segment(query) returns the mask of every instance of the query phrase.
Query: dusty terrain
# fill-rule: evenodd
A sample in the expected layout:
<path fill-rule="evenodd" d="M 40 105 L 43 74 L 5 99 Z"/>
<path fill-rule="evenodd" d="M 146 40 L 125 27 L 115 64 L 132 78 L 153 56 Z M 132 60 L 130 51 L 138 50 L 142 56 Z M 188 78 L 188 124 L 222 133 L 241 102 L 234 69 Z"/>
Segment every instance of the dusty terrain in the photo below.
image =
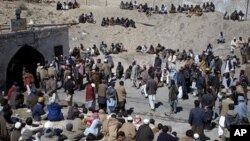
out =
<path fill-rule="evenodd" d="M 139 45 L 152 45 L 156 46 L 159 43 L 168 48 L 177 49 L 193 49 L 195 53 L 199 53 L 207 47 L 208 43 L 212 43 L 215 49 L 215 54 L 220 55 L 223 59 L 229 52 L 231 38 L 241 36 L 245 39 L 250 36 L 250 21 L 241 22 L 227 21 L 222 20 L 223 14 L 218 12 L 204 14 L 200 17 L 195 17 L 187 18 L 185 14 L 152 15 L 151 17 L 147 17 L 144 13 L 139 13 L 135 10 L 131 11 L 123 10 L 119 9 L 120 0 L 108 0 L 108 7 L 105 6 L 105 0 L 89 0 L 87 6 L 84 0 L 81 1 L 81 8 L 67 11 L 56 11 L 56 3 L 49 4 L 45 3 L 38 4 L 21 2 L 4 2 L 0 0 L 0 25 L 9 23 L 9 18 L 15 18 L 15 8 L 19 6 L 27 9 L 22 11 L 22 17 L 26 17 L 28 21 L 32 20 L 36 24 L 50 24 L 71 23 L 78 22 L 78 16 L 82 13 L 86 13 L 93 12 L 97 20 L 97 24 L 81 24 L 70 27 L 70 46 L 72 47 L 79 46 L 80 42 L 86 47 L 92 47 L 93 43 L 99 46 L 102 40 L 109 45 L 113 42 L 122 42 L 129 51 L 118 55 L 114 55 L 115 62 L 120 61 L 127 67 L 134 59 L 141 64 L 148 64 L 152 63 L 152 56 L 139 54 L 135 53 L 135 48 Z M 191 127 L 186 123 L 189 111 L 193 106 L 193 102 L 194 98 L 191 96 L 189 100 L 183 101 L 179 101 L 179 105 L 184 110 L 174 115 L 165 117 L 164 113 L 170 110 L 169 105 L 167 102 L 167 95 L 168 91 L 167 86 L 158 90 L 157 101 L 163 103 L 154 113 L 149 112 L 148 101 L 138 93 L 140 91 L 133 88 L 131 90 L 131 82 L 127 79 L 125 84 L 128 91 L 128 98 L 127 109 L 134 108 L 134 114 L 139 114 L 145 117 L 152 117 L 156 119 L 156 123 L 160 122 L 173 126 L 173 130 L 177 131 L 180 137 L 184 135 L 185 131 Z M 126 28 L 119 26 L 112 26 L 105 28 L 100 26 L 103 17 L 127 17 L 136 21 L 136 29 L 130 28 Z M 223 31 L 226 39 L 226 44 L 220 45 L 216 44 L 216 40 L 218 37 L 220 31 Z M 164 2 L 169 10 L 171 1 L 177 3 L 175 0 L 164 0 L 160 2 L 155 0 L 155 4 L 160 5 Z M 214 139 L 218 138 L 217 133 L 217 128 L 205 134 Z M 74 98 L 75 101 L 80 102 L 85 100 L 78 100 L 84 97 L 84 92 L 78 92 Z M 146 0 L 140 0 L 140 2 L 148 2 L 149 5 L 152 5 L 152 1 Z M 146 26 L 140 23 L 152 24 L 154 26 Z M 61 93 L 60 97 L 64 100 L 65 94 Z"/>

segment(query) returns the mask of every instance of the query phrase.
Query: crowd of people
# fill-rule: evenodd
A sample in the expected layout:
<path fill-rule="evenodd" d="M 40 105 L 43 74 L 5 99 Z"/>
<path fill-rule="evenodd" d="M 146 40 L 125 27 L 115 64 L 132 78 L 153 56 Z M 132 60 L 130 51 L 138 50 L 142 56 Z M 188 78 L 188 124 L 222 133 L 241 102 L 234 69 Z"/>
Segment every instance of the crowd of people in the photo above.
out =
<path fill-rule="evenodd" d="M 147 13 L 145 14 L 149 16 L 152 14 L 159 14 L 176 13 L 182 13 L 189 14 L 186 16 L 190 17 L 193 15 L 201 16 L 203 13 L 204 12 L 214 12 L 215 10 L 215 5 L 211 2 L 203 3 L 202 7 L 199 5 L 192 6 L 194 5 L 189 5 L 185 4 L 182 6 L 179 5 L 177 9 L 174 4 L 171 4 L 171 6 L 170 10 L 167 10 L 167 8 L 163 3 L 160 7 L 157 5 L 154 6 L 156 7 L 149 7 L 147 3 L 143 4 L 138 4 L 137 1 L 134 1 L 133 4 L 131 0 L 131 2 L 125 2 L 125 3 L 122 1 L 121 0 L 120 9 L 130 10 L 134 10 L 135 9 L 139 11 L 137 12 L 142 12 Z"/>
<path fill-rule="evenodd" d="M 66 10 L 80 8 L 80 4 L 75 0 L 73 1 L 75 2 L 68 1 L 70 2 L 66 2 L 60 3 L 62 2 L 58 1 L 56 6 L 56 10 Z"/>
<path fill-rule="evenodd" d="M 135 21 L 131 19 L 125 18 L 122 17 L 122 18 L 117 17 L 116 19 L 113 17 L 112 16 L 109 20 L 108 16 L 107 18 L 103 18 L 101 24 L 102 27 L 112 26 L 116 25 L 120 25 L 127 28 L 129 27 L 136 28 L 135 23 Z"/>
<path fill-rule="evenodd" d="M 23 80 L 22 84 L 14 83 L 7 91 L 5 97 L 1 97 L 0 116 L 0 140 L 9 141 L 42 141 L 55 139 L 60 141 L 67 140 L 81 140 L 92 141 L 96 140 L 115 141 L 191 141 L 196 140 L 205 141 L 207 137 L 203 131 L 213 129 L 217 114 L 219 115 L 218 132 L 218 136 L 224 141 L 230 141 L 230 125 L 250 125 L 247 113 L 249 78 L 250 80 L 250 37 L 246 41 L 240 36 L 238 40 L 235 37 L 231 42 L 231 54 L 224 58 L 215 55 L 212 44 L 209 44 L 206 49 L 200 53 L 194 52 L 192 49 L 180 51 L 166 48 L 160 44 L 155 47 L 138 46 L 135 51 L 144 53 L 155 54 L 152 65 L 140 64 L 135 59 L 126 70 L 121 61 L 114 67 L 114 61 L 110 54 L 120 52 L 125 50 L 122 43 L 111 44 L 110 50 L 106 43 L 102 42 L 98 50 L 97 45 L 85 50 L 82 44 L 79 48 L 70 49 L 69 56 L 55 56 L 52 60 L 37 63 L 36 73 L 32 74 L 30 70 L 24 67 L 22 76 Z M 188 119 L 191 129 L 187 130 L 185 137 L 178 137 L 177 132 L 173 130 L 171 126 L 160 123 L 156 125 L 155 119 L 142 118 L 139 114 L 132 117 L 126 108 L 127 100 L 127 89 L 124 85 L 124 79 L 130 79 L 132 83 L 132 87 L 139 89 L 138 93 L 148 99 L 149 108 L 153 113 L 156 109 L 155 101 L 158 90 L 162 87 L 168 87 L 168 102 L 170 109 L 170 114 L 177 114 L 178 99 L 186 100 L 191 96 L 196 97 L 194 101 L 194 107 L 190 111 Z M 114 25 L 122 25 L 126 27 L 135 27 L 133 20 L 123 19 L 104 19 L 101 26 Z M 73 99 L 75 92 L 84 90 L 85 102 L 83 105 L 79 106 Z M 13 115 L 13 110 L 26 108 L 28 113 L 30 113 L 30 117 L 23 119 L 17 115 Z M 63 113 L 63 105 L 58 95 L 58 89 L 62 89 L 67 103 L 67 114 Z M 204 4 L 202 12 L 213 12 L 215 8 L 213 4 Z M 134 9 L 136 4 L 125 4 L 121 5 L 122 9 Z M 226 43 L 222 32 L 221 32 L 217 43 Z M 149 9 L 145 4 L 137 7 L 145 12 Z M 65 121 L 64 127 L 57 127 L 56 124 L 60 121 Z M 99 50 L 105 55 L 104 59 L 96 58 L 99 54 Z M 240 50 L 241 60 L 235 54 L 235 50 Z M 178 69 L 177 64 L 181 61 L 185 64 Z M 173 5 L 169 13 L 174 13 L 176 8 Z M 81 21 L 87 21 L 83 15 Z M 236 73 L 240 68 L 240 74 Z M 166 11 L 166 6 L 162 8 Z M 180 11 L 182 7 L 176 9 Z M 244 63 L 245 68 L 241 67 Z"/>
<path fill-rule="evenodd" d="M 191 49 L 182 59 L 186 62 L 184 66 L 177 70 L 176 64 L 178 61 L 175 51 L 171 51 L 166 55 L 167 61 L 165 65 L 163 64 L 162 57 L 159 51 L 155 57 L 153 66 L 148 66 L 144 65 L 141 67 L 135 60 L 130 67 L 125 71 L 121 62 L 118 62 L 115 72 L 116 79 L 120 81 L 117 86 L 113 77 L 112 70 L 114 63 L 112 58 L 108 53 L 102 63 L 101 59 L 96 60 L 91 56 L 83 58 L 80 49 L 71 49 L 69 57 L 55 57 L 53 61 L 49 64 L 44 64 L 38 63 L 36 76 L 40 83 L 37 89 L 34 83 L 34 77 L 28 70 L 24 70 L 23 77 L 25 92 L 21 91 L 23 86 L 14 83 L 12 87 L 8 90 L 7 97 L 1 100 L 1 104 L 2 108 L 0 118 L 1 130 L 3 130 L 0 135 L 1 139 L 14 141 L 19 140 L 28 140 L 34 138 L 38 140 L 55 137 L 61 140 L 67 139 L 72 140 L 79 140 L 83 138 L 87 140 L 104 139 L 108 141 L 113 140 L 121 141 L 128 140 L 154 140 L 161 141 L 178 139 L 176 132 L 173 132 L 170 126 L 159 124 L 156 127 L 154 119 L 143 119 L 139 116 L 132 117 L 128 115 L 126 108 L 126 101 L 127 93 L 124 84 L 123 77 L 131 79 L 133 86 L 139 88 L 141 94 L 148 98 L 151 110 L 155 112 L 155 96 L 159 87 L 163 87 L 167 86 L 169 89 L 169 104 L 171 108 L 170 114 L 177 113 L 176 107 L 178 99 L 188 99 L 190 94 L 198 98 L 194 102 L 194 107 L 190 112 L 188 122 L 192 126 L 192 130 L 188 130 L 185 137 L 179 139 L 181 140 L 187 138 L 191 140 L 198 137 L 201 141 L 205 140 L 204 130 L 210 130 L 215 127 L 212 123 L 215 117 L 215 113 L 220 114 L 218 132 L 218 136 L 226 140 L 229 139 L 228 133 L 232 124 L 249 124 L 247 116 L 247 88 L 250 84 L 248 80 L 250 76 L 249 71 L 250 64 L 249 41 L 243 43 L 248 49 L 246 56 L 248 62 L 244 71 L 242 68 L 238 77 L 235 74 L 236 69 L 241 68 L 237 64 L 237 59 L 229 55 L 224 61 L 218 56 L 214 56 L 212 45 L 208 45 L 207 49 L 200 54 L 195 55 Z M 64 116 L 57 93 L 57 79 L 62 79 L 68 106 L 68 114 Z M 29 108 L 31 113 L 31 117 L 22 120 L 12 115 L 12 109 L 24 108 L 23 107 Z M 85 89 L 86 105 L 78 106 L 73 100 L 74 91 Z M 53 125 L 55 121 L 61 121 L 65 119 L 69 119 L 65 124 L 65 129 L 57 128 Z M 87 83 L 83 84 L 83 77 L 86 77 Z M 215 111 L 215 107 L 219 107 L 219 111 Z M 218 99 L 220 105 L 215 105 Z M 48 122 L 42 124 L 44 120 Z"/>
<path fill-rule="evenodd" d="M 23 86 L 14 83 L 12 87 L 8 90 L 7 97 L 1 100 L 1 104 L 2 108 L 0 117 L 1 131 L 0 138 L 5 140 L 12 139 L 26 140 L 34 137 L 38 140 L 45 138 L 56 137 L 61 139 L 78 140 L 82 138 L 89 140 L 99 139 L 124 141 L 126 139 L 139 141 L 144 140 L 151 140 L 164 141 L 168 139 L 177 140 L 176 132 L 171 132 L 171 127 L 159 124 L 156 127 L 153 119 L 146 119 L 142 120 L 139 116 L 132 117 L 128 115 L 126 108 L 126 103 L 127 91 L 124 85 L 123 77 L 131 79 L 133 86 L 141 90 L 139 93 L 148 98 L 151 111 L 155 111 L 155 97 L 159 88 L 167 86 L 169 89 L 169 104 L 171 108 L 170 113 L 173 114 L 177 113 L 177 109 L 178 99 L 188 99 L 190 94 L 198 98 L 194 102 L 194 107 L 190 112 L 188 122 L 192 126 L 192 130 L 188 130 L 184 138 L 205 140 L 204 130 L 210 130 L 215 127 L 212 123 L 216 114 L 220 115 L 219 122 L 218 135 L 225 140 L 229 139 L 228 133 L 231 124 L 249 124 L 247 116 L 247 103 L 248 99 L 247 95 L 249 83 L 248 78 L 250 77 L 249 70 L 250 65 L 249 40 L 245 41 L 241 38 L 236 42 L 238 48 L 247 47 L 246 59 L 248 60 L 245 70 L 241 70 L 239 76 L 235 76 L 236 69 L 240 68 L 237 57 L 228 55 L 225 60 L 219 57 L 214 55 L 213 48 L 211 44 L 200 54 L 195 55 L 193 51 L 189 49 L 188 53 L 182 53 L 182 59 L 186 64 L 177 70 L 176 63 L 178 63 L 178 51 L 169 50 L 166 56 L 162 56 L 161 51 L 156 54 L 153 65 L 149 66 L 138 64 L 135 60 L 126 71 L 119 61 L 115 71 L 115 78 L 112 72 L 114 65 L 112 57 L 107 53 L 104 60 L 99 59 L 95 60 L 92 56 L 82 56 L 81 48 L 70 50 L 70 57 L 59 56 L 54 58 L 51 62 L 46 64 L 38 63 L 37 66 L 36 76 L 40 86 L 35 86 L 34 81 L 34 76 L 26 69 L 24 69 L 23 76 Z M 57 95 L 57 79 L 62 81 L 68 107 L 68 115 L 63 115 L 60 100 Z M 81 90 L 85 88 L 86 105 L 79 106 L 73 101 L 73 97 L 76 90 Z M 12 109 L 24 108 L 31 109 L 26 112 L 31 112 L 31 117 L 21 120 L 12 115 Z M 66 122 L 65 129 L 59 129 L 50 125 L 57 121 L 61 121 L 65 119 L 71 120 Z M 168 58 L 165 66 L 162 61 L 163 57 Z M 87 83 L 82 82 L 84 77 L 86 77 Z M 115 80 L 116 78 L 119 82 L 116 87 Z M 43 120 L 49 121 L 44 124 L 41 124 Z M 219 111 L 215 111 L 215 107 L 219 107 Z M 76 125 L 78 130 L 72 130 Z M 220 104 L 216 105 L 217 99 Z M 159 43 L 158 47 L 163 47 Z M 24 88 L 25 92 L 21 90 Z"/>

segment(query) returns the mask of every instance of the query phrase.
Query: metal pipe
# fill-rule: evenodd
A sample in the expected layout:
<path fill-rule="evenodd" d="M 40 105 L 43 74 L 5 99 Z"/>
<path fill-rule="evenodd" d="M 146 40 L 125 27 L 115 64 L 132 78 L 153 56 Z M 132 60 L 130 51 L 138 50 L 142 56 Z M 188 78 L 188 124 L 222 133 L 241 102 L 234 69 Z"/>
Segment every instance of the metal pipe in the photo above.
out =
<path fill-rule="evenodd" d="M 248 10 L 249 4 L 249 0 L 247 0 L 247 4 L 246 11 L 246 19 L 247 21 Z"/>

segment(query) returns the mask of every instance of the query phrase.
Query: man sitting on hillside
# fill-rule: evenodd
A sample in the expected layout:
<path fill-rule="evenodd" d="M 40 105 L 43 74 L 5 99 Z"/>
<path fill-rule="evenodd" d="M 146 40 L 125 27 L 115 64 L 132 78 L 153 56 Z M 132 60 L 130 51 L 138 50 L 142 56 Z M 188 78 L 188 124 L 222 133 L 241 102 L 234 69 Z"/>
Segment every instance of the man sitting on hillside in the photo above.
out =
<path fill-rule="evenodd" d="M 95 56 L 96 56 L 100 55 L 99 50 L 96 46 L 95 44 L 94 44 L 91 50 L 93 50 L 93 53 L 90 55 Z"/>
<path fill-rule="evenodd" d="M 102 27 L 107 26 L 108 26 L 107 22 L 105 18 L 103 18 L 101 24 Z"/>
<path fill-rule="evenodd" d="M 213 2 L 211 2 L 209 7 L 209 11 L 212 12 L 216 11 L 215 10 L 215 4 L 214 6 Z"/>
<path fill-rule="evenodd" d="M 95 24 L 96 22 L 95 18 L 92 12 L 91 11 L 89 15 L 86 14 L 86 19 L 88 23 L 92 23 Z"/>
<path fill-rule="evenodd" d="M 240 10 L 238 14 L 239 16 L 239 21 L 244 21 L 244 18 L 243 18 L 245 14 Z"/>
<path fill-rule="evenodd" d="M 128 5 L 128 9 L 131 10 L 133 10 L 134 7 L 132 2 L 131 1 Z"/>
<path fill-rule="evenodd" d="M 125 9 L 125 5 L 123 1 L 121 1 L 120 5 L 120 9 Z"/>
<path fill-rule="evenodd" d="M 82 13 L 79 17 L 79 23 L 86 23 L 86 16 L 85 18 L 84 13 Z"/>
<path fill-rule="evenodd" d="M 78 8 L 80 8 L 80 4 L 75 0 L 73 4 L 73 9 Z"/>
<path fill-rule="evenodd" d="M 73 9 L 73 3 L 70 1 L 68 4 L 68 9 Z"/>
<path fill-rule="evenodd" d="M 107 44 L 104 43 L 104 41 L 102 41 L 99 48 L 102 53 L 104 54 L 109 51 L 108 50 Z"/>
<path fill-rule="evenodd" d="M 176 13 L 176 8 L 173 3 L 172 5 L 171 3 L 171 8 L 169 12 L 170 13 Z"/>
<path fill-rule="evenodd" d="M 186 13 L 188 12 L 189 8 L 189 6 L 185 4 L 184 4 L 183 8 L 183 12 Z"/>
<path fill-rule="evenodd" d="M 237 10 L 236 10 L 230 15 L 230 19 L 234 21 L 239 20 L 239 16 Z"/>
<path fill-rule="evenodd" d="M 229 16 L 227 10 L 224 14 L 223 19 L 225 20 L 229 20 Z"/>
<path fill-rule="evenodd" d="M 155 54 L 155 50 L 152 44 L 147 52 L 149 54 Z"/>
<path fill-rule="evenodd" d="M 138 9 L 138 8 L 139 4 L 138 6 L 137 1 L 134 1 L 133 5 L 134 9 Z"/>
<path fill-rule="evenodd" d="M 62 10 L 62 4 L 59 0 L 57 3 L 57 7 L 56 10 Z"/>
<path fill-rule="evenodd" d="M 167 14 L 167 7 L 163 5 L 162 5 L 160 10 L 159 13 L 162 14 Z"/>
<path fill-rule="evenodd" d="M 208 10 L 206 4 L 207 3 L 203 3 L 202 7 L 203 11 L 204 12 L 208 12 Z"/>
<path fill-rule="evenodd" d="M 201 16 L 203 13 L 202 8 L 201 10 L 200 5 L 196 5 L 194 9 L 196 17 L 197 16 Z"/>
<path fill-rule="evenodd" d="M 223 35 L 223 32 L 220 32 L 219 40 L 218 38 L 217 41 L 218 44 L 223 43 L 221 44 L 225 43 L 225 39 Z"/>
<path fill-rule="evenodd" d="M 179 5 L 177 9 L 177 12 L 182 13 L 183 13 L 184 9 L 184 8 Z"/>
<path fill-rule="evenodd" d="M 65 1 L 62 6 L 63 11 L 64 10 L 68 10 L 69 8 L 67 3 Z"/>

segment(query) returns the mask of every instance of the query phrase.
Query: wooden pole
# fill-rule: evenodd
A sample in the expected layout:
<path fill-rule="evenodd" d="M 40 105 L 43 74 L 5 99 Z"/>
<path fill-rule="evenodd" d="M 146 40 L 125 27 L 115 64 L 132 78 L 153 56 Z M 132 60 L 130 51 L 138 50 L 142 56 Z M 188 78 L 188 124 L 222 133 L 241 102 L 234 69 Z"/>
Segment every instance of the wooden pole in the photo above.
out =
<path fill-rule="evenodd" d="M 106 0 L 106 8 L 108 4 L 108 1 Z"/>
<path fill-rule="evenodd" d="M 248 13 L 249 1 L 250 0 L 247 0 L 247 4 L 246 13 L 246 21 L 247 19 Z"/>

